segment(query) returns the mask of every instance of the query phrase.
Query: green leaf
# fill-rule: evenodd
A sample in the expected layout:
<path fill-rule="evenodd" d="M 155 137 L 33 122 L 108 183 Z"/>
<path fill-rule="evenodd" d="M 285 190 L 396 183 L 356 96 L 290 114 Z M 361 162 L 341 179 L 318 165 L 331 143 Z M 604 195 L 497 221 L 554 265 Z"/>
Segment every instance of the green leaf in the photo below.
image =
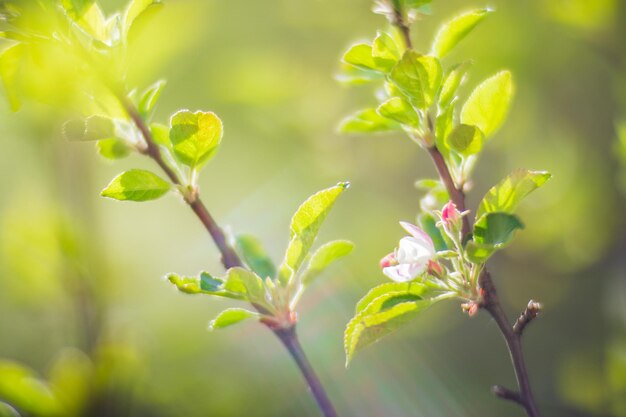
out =
<path fill-rule="evenodd" d="M 475 263 L 484 263 L 493 253 L 509 244 L 513 237 L 515 231 L 524 227 L 522 223 L 517 216 L 511 214 L 500 212 L 491 212 L 481 217 L 474 227 L 473 234 L 473 240 L 468 243 L 466 250 L 469 260 Z"/>
<path fill-rule="evenodd" d="M 419 116 L 409 102 L 400 97 L 393 97 L 383 103 L 377 108 L 377 112 L 382 116 L 392 120 L 396 122 L 416 128 L 419 127 L 420 121 Z"/>
<path fill-rule="evenodd" d="M 483 20 L 492 11 L 488 9 L 480 9 L 467 12 L 452 19 L 441 27 L 436 36 L 432 46 L 432 53 L 441 58 L 445 56 Z"/>
<path fill-rule="evenodd" d="M 206 163 L 215 153 L 221 141 L 223 130 L 221 120 L 212 112 L 204 112 L 200 111 L 193 113 L 187 110 L 182 110 L 172 116 L 170 122 L 171 127 L 170 134 L 170 139 L 173 146 L 174 153 L 181 163 L 193 168 L 199 167 Z"/>
<path fill-rule="evenodd" d="M 263 278 L 268 277 L 275 278 L 276 274 L 276 267 L 258 239 L 251 235 L 240 235 L 235 237 L 235 247 L 246 263 L 256 274 Z"/>
<path fill-rule="evenodd" d="M 248 300 L 253 303 L 265 304 L 266 300 L 265 293 L 265 288 L 263 284 L 263 280 L 253 272 L 252 272 L 240 267 L 229 268 L 227 272 L 227 277 L 224 285 L 224 289 L 231 292 L 245 294 Z"/>
<path fill-rule="evenodd" d="M 120 139 L 116 138 L 109 138 L 107 139 L 99 140 L 96 145 L 99 154 L 105 158 L 114 160 L 123 158 L 127 156 L 131 153 L 132 149 L 126 142 Z"/>
<path fill-rule="evenodd" d="M 133 24 L 138 17 L 152 7 L 156 7 L 162 4 L 160 0 L 131 0 L 128 5 L 126 9 L 124 14 L 123 23 L 124 33 L 127 35 L 132 27 Z"/>
<path fill-rule="evenodd" d="M 179 291 L 188 294 L 202 294 L 230 298 L 240 300 L 248 300 L 246 287 L 237 282 L 232 282 L 229 286 L 227 285 L 228 275 L 225 279 L 214 277 L 206 272 L 202 272 L 199 276 L 191 277 L 183 276 L 173 273 L 168 274 L 166 278 L 169 282 L 176 286 Z"/>
<path fill-rule="evenodd" d="M 291 220 L 290 231 L 290 242 L 286 251 L 285 257 L 279 269 L 279 278 L 281 283 L 286 284 L 299 269 L 315 240 L 321 226 L 338 197 L 349 187 L 349 183 L 345 182 L 318 192 L 307 199 L 296 211 Z"/>
<path fill-rule="evenodd" d="M 152 172 L 138 169 L 132 169 L 121 174 L 114 178 L 111 182 L 101 193 L 102 196 L 119 200 L 142 201 L 154 200 L 162 196 L 172 188 L 170 184 Z"/>
<path fill-rule="evenodd" d="M 433 102 L 442 81 L 442 69 L 438 59 L 434 57 L 422 55 L 412 50 L 407 50 L 391 72 L 390 79 L 406 94 L 410 97 L 415 105 L 421 109 L 427 109 Z"/>
<path fill-rule="evenodd" d="M 19 89 L 17 81 L 17 77 L 20 71 L 20 65 L 25 49 L 23 44 L 18 43 L 5 49 L 0 56 L 0 77 L 2 81 L 11 110 L 15 112 L 21 107 L 21 102 L 19 96 Z"/>
<path fill-rule="evenodd" d="M 169 150 L 172 150 L 172 144 L 169 136 L 170 128 L 165 125 L 157 123 L 153 123 L 150 125 L 150 129 L 152 136 L 153 140 L 156 144 L 164 147 Z"/>
<path fill-rule="evenodd" d="M 339 73 L 335 76 L 336 80 L 342 83 L 356 85 L 363 84 L 375 81 L 379 81 L 384 79 L 384 74 L 377 71 L 363 69 L 341 61 Z"/>
<path fill-rule="evenodd" d="M 115 123 L 111 118 L 97 115 L 93 115 L 83 119 L 75 119 L 67 121 L 63 126 L 63 134 L 67 140 L 74 141 L 93 141 L 111 138 L 115 137 Z"/>
<path fill-rule="evenodd" d="M 219 291 L 223 289 L 225 283 L 222 279 L 214 277 L 205 271 L 200 273 L 199 287 L 201 291 L 212 293 Z"/>
<path fill-rule="evenodd" d="M 499 128 L 502 124 L 508 112 L 514 92 L 514 87 L 510 71 L 502 71 L 482 82 L 472 93 L 462 108 L 460 116 L 460 122 L 464 124 L 477 126 L 482 131 L 486 138 L 492 136 Z"/>
<path fill-rule="evenodd" d="M 361 69 L 370 70 L 380 71 L 381 69 L 377 64 L 373 56 L 373 49 L 371 45 L 365 44 L 358 44 L 353 46 L 345 53 L 343 57 L 343 61 L 356 67 Z"/>
<path fill-rule="evenodd" d="M 303 285 L 307 286 L 318 276 L 332 263 L 340 258 L 348 255 L 353 250 L 354 246 L 352 242 L 344 240 L 336 240 L 327 243 L 318 248 L 312 255 L 302 276 L 302 281 Z"/>
<path fill-rule="evenodd" d="M 359 112 L 344 119 L 340 124 L 339 131 L 343 133 L 359 133 L 382 132 L 397 130 L 401 128 L 399 124 L 389 119 L 378 114 L 375 109 L 366 109 Z"/>
<path fill-rule="evenodd" d="M 513 213 L 522 199 L 530 193 L 538 188 L 551 178 L 551 174 L 545 171 L 533 171 L 520 169 L 513 172 L 498 184 L 490 189 L 483 198 L 477 211 L 476 222 L 486 213 L 495 212 Z"/>
<path fill-rule="evenodd" d="M 163 90 L 166 84 L 166 80 L 159 80 L 145 91 L 139 101 L 138 108 L 140 113 L 145 119 L 150 117 Z"/>
<path fill-rule="evenodd" d="M 482 149 L 483 141 L 483 134 L 479 129 L 474 126 L 459 124 L 453 129 L 447 137 L 446 140 L 448 147 L 465 156 L 467 156 L 478 153 Z"/>
<path fill-rule="evenodd" d="M 428 213 L 421 213 L 418 218 L 418 222 L 423 230 L 430 236 L 437 251 L 443 251 L 449 249 L 443 236 L 440 230 L 436 225 L 437 221 L 435 220 L 434 216 Z"/>
<path fill-rule="evenodd" d="M 459 87 L 463 82 L 466 74 L 469 68 L 469 62 L 464 62 L 466 63 L 458 64 L 451 68 L 445 77 L 439 97 L 439 107 L 443 109 L 450 105 L 456 94 Z"/>
<path fill-rule="evenodd" d="M 179 291 L 188 294 L 199 294 L 203 292 L 200 285 L 200 277 L 191 277 L 181 276 L 177 274 L 171 273 L 166 276 L 166 277 L 169 282 L 176 286 Z"/>
<path fill-rule="evenodd" d="M 509 243 L 512 239 L 514 231 L 518 229 L 523 229 L 524 226 L 516 215 L 500 212 L 489 213 L 482 217 L 474 226 L 473 240 L 479 244 L 491 245 L 498 248 Z"/>
<path fill-rule="evenodd" d="M 348 323 L 344 335 L 344 346 L 346 354 L 346 367 L 352 358 L 355 352 L 373 343 L 396 330 L 414 318 L 420 312 L 426 309 L 439 300 L 453 296 L 453 294 L 440 292 L 440 296 L 426 298 L 429 291 L 427 287 L 413 283 L 403 283 L 406 289 L 398 291 L 392 289 L 385 292 L 386 288 L 381 286 L 375 288 L 359 302 L 357 315 Z M 382 285 L 395 284 L 401 283 L 389 283 Z M 413 291 L 413 286 L 417 287 Z"/>
<path fill-rule="evenodd" d="M 371 54 L 376 67 L 384 70 L 384 72 L 389 72 L 394 66 L 400 58 L 402 54 L 399 48 L 392 37 L 388 34 L 381 31 L 375 39 L 371 48 Z"/>
<path fill-rule="evenodd" d="M 54 395 L 47 383 L 32 370 L 16 362 L 5 360 L 0 360 L 0 398 L 4 400 L 30 415 L 42 416 L 43 417 L 64 415 L 60 402 Z"/>
<path fill-rule="evenodd" d="M 435 135 L 437 148 L 443 155 L 447 160 L 450 152 L 446 139 L 451 132 L 453 128 L 455 104 L 456 99 L 453 100 L 437 117 L 435 123 Z"/>
<path fill-rule="evenodd" d="M 357 303 L 355 311 L 358 313 L 365 311 L 368 306 L 376 299 L 387 294 L 397 294 L 395 293 L 409 294 L 423 298 L 424 295 L 431 291 L 431 287 L 424 283 L 416 282 L 401 283 L 395 282 L 386 282 L 373 288 L 363 297 Z"/>
<path fill-rule="evenodd" d="M 213 331 L 214 330 L 219 329 L 233 325 L 250 318 L 257 318 L 261 316 L 257 313 L 245 309 L 239 308 L 229 308 L 219 313 L 217 317 L 209 323 L 209 330 Z"/>

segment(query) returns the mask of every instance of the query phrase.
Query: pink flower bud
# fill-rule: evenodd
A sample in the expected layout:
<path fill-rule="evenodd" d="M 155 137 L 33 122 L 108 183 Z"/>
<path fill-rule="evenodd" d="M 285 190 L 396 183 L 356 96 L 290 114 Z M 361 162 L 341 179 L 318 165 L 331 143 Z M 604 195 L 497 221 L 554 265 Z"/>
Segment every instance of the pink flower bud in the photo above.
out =
<path fill-rule="evenodd" d="M 445 276 L 445 272 L 441 264 L 440 265 L 437 261 L 431 260 L 428 261 L 427 270 L 428 274 L 435 277 L 442 278 Z"/>
<path fill-rule="evenodd" d="M 442 220 L 445 224 L 449 224 L 456 223 L 461 218 L 461 214 L 456 207 L 456 206 L 451 200 L 443 207 L 441 215 Z"/>
<path fill-rule="evenodd" d="M 398 265 L 398 262 L 396 258 L 394 253 L 392 252 L 387 255 L 380 260 L 380 264 L 379 264 L 381 268 L 384 268 Z"/>

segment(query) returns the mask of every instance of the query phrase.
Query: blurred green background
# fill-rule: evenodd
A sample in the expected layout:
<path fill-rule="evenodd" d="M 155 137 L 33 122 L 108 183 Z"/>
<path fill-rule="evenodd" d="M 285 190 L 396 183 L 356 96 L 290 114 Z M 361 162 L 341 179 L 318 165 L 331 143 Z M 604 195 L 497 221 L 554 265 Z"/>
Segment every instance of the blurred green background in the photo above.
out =
<path fill-rule="evenodd" d="M 469 320 L 456 301 L 438 304 L 409 326 L 358 355 L 346 371 L 341 336 L 356 302 L 371 286 L 386 281 L 376 265 L 403 234 L 396 221 L 415 219 L 421 194 L 413 186 L 414 180 L 436 174 L 426 154 L 401 135 L 346 137 L 335 134 L 336 123 L 345 115 L 375 102 L 371 87 L 344 88 L 333 79 L 342 53 L 352 42 L 371 38 L 386 21 L 370 12 L 371 2 L 364 0 L 171 0 L 140 32 L 133 47 L 131 84 L 145 87 L 161 77 L 168 80 L 155 120 L 164 121 L 179 108 L 214 110 L 226 125 L 222 148 L 200 179 L 205 202 L 222 225 L 259 236 L 277 261 L 287 245 L 289 217 L 301 201 L 315 191 L 347 179 L 353 183 L 322 229 L 321 239 L 346 238 L 356 242 L 356 252 L 328 273 L 305 295 L 299 311 L 301 342 L 343 416 L 480 416 L 523 415 L 516 406 L 493 398 L 488 389 L 494 383 L 515 386 L 507 351 L 494 323 L 483 313 Z M 101 161 L 90 143 L 69 143 L 60 136 L 61 119 L 54 108 L 30 104 L 14 115 L 4 99 L 0 105 L 0 357 L 30 367 L 42 377 L 67 387 L 64 400 L 85 416 L 315 416 L 319 415 L 294 364 L 271 333 L 253 322 L 217 333 L 206 332 L 207 322 L 230 302 L 182 295 L 161 278 L 168 272 L 221 271 L 216 249 L 192 213 L 174 196 L 141 205 L 100 199 L 99 192 L 115 174 L 131 167 L 153 167 L 137 155 L 116 163 Z M 472 58 L 474 64 L 465 91 L 501 68 L 512 69 L 518 90 L 509 119 L 481 157 L 469 203 L 472 208 L 487 189 L 515 168 L 547 169 L 555 178 L 525 203 L 521 214 L 527 226 L 510 249 L 495 257 L 491 268 L 507 311 L 513 318 L 532 297 L 545 305 L 544 314 L 527 330 L 524 341 L 529 371 L 540 408 L 547 416 L 626 416 L 626 47 L 626 3 L 618 0 L 433 1 L 433 15 L 413 25 L 417 49 L 426 49 L 439 23 L 459 11 L 487 5 L 497 9 L 449 58 L 448 63 Z M 121 7 L 123 1 L 100 2 L 109 13 Z M 10 391 L 16 387 L 0 380 L 0 391 Z"/>

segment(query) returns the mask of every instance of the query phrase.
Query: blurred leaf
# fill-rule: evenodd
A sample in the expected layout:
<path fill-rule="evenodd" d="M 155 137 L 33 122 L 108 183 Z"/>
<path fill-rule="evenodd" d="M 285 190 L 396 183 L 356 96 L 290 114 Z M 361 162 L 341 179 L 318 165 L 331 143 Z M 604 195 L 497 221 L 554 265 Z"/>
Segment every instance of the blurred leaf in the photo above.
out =
<path fill-rule="evenodd" d="M 454 114 L 456 99 L 453 99 L 451 103 L 437 116 L 435 123 L 435 132 L 436 146 L 447 160 L 451 150 L 448 148 L 447 139 L 453 128 Z"/>
<path fill-rule="evenodd" d="M 154 6 L 159 6 L 162 2 L 159 0 L 131 0 L 128 5 L 125 11 L 124 16 L 123 22 L 124 34 L 127 35 L 130 31 L 134 22 L 139 16 L 145 12 L 150 8 Z"/>
<path fill-rule="evenodd" d="M 465 156 L 476 154 L 482 149 L 483 141 L 483 134 L 477 127 L 463 124 L 459 124 L 453 129 L 447 137 L 446 140 L 448 147 Z"/>
<path fill-rule="evenodd" d="M 93 115 L 83 119 L 75 119 L 67 121 L 63 126 L 63 133 L 66 139 L 72 141 L 93 141 L 111 138 L 115 136 L 115 124 L 111 118 L 97 115 Z"/>
<path fill-rule="evenodd" d="M 523 198 L 533 191 L 541 186 L 550 179 L 551 174 L 545 171 L 533 171 L 522 169 L 518 169 L 513 172 L 498 184 L 490 189 L 483 198 L 477 211 L 476 222 L 485 214 L 491 212 L 496 212 L 513 213 Z"/>
<path fill-rule="evenodd" d="M 427 109 L 433 102 L 441 83 L 442 77 L 442 70 L 441 65 L 438 60 L 434 57 L 422 55 L 412 50 L 407 50 L 391 72 L 390 78 L 404 93 L 408 95 L 416 106 L 421 109 Z"/>
<path fill-rule="evenodd" d="M 336 240 L 327 243 L 319 247 L 312 255 L 302 276 L 302 284 L 307 286 L 333 262 L 351 253 L 354 247 L 352 242 L 344 240 Z"/>
<path fill-rule="evenodd" d="M 504 121 L 509 109 L 514 92 L 514 87 L 510 71 L 502 71 L 484 81 L 478 86 L 474 90 L 462 108 L 460 116 L 460 122 L 464 124 L 477 126 L 487 138 L 497 131 Z"/>
<path fill-rule="evenodd" d="M 442 110 L 449 106 L 456 95 L 458 88 L 462 83 L 469 68 L 469 62 L 456 65 L 449 70 L 443 82 L 442 89 L 439 98 L 439 106 Z"/>
<path fill-rule="evenodd" d="M 132 169 L 117 176 L 111 182 L 101 193 L 102 196 L 118 200 L 143 201 L 153 200 L 162 196 L 172 189 L 171 184 L 151 172 L 138 169 Z"/>
<path fill-rule="evenodd" d="M 63 405 L 66 411 L 68 416 L 82 416 L 86 411 L 85 406 L 89 403 L 93 387 L 91 385 L 94 375 L 94 370 L 90 359 L 81 351 L 74 349 L 65 349 L 54 362 L 50 371 L 49 383 L 56 396 Z"/>
<path fill-rule="evenodd" d="M 345 182 L 318 192 L 307 199 L 296 211 L 291 220 L 290 231 L 290 241 L 283 261 L 279 269 L 279 279 L 281 283 L 286 284 L 299 269 L 315 240 L 321 226 L 338 197 L 349 187 L 349 183 Z"/>
<path fill-rule="evenodd" d="M 451 294 L 439 293 L 440 297 L 431 297 L 437 293 L 432 293 L 430 288 L 424 284 L 416 283 L 387 283 L 373 289 L 358 303 L 356 316 L 348 323 L 344 335 L 344 346 L 346 354 L 346 365 L 350 362 L 355 352 L 373 343 L 396 330 L 411 320 L 419 313 L 441 299 L 452 296 Z"/>
<path fill-rule="evenodd" d="M 389 119 L 378 114 L 375 109 L 365 109 L 345 118 L 340 124 L 339 131 L 343 133 L 360 133 L 383 132 L 391 131 L 400 129 L 400 125 Z"/>
<path fill-rule="evenodd" d="M 17 411 L 12 407 L 4 402 L 0 401 L 0 417 L 21 417 Z"/>
<path fill-rule="evenodd" d="M 210 322 L 209 326 L 209 330 L 214 330 L 219 329 L 233 325 L 250 318 L 257 318 L 261 316 L 258 313 L 247 310 L 240 308 L 229 308 L 219 313 L 215 319 Z"/>
<path fill-rule="evenodd" d="M 434 55 L 442 58 L 446 55 L 466 36 L 492 11 L 488 9 L 480 9 L 464 13 L 452 19 L 441 27 L 436 36 L 432 46 L 432 52 Z"/>
<path fill-rule="evenodd" d="M 169 135 L 170 130 L 168 126 L 161 124 L 157 123 L 153 123 L 150 125 L 150 129 L 152 136 L 153 141 L 158 145 L 162 146 L 169 150 L 173 151 L 172 146 Z"/>
<path fill-rule="evenodd" d="M 377 108 L 377 112 L 382 116 L 392 120 L 396 122 L 414 127 L 418 127 L 420 123 L 420 120 L 418 115 L 413 108 L 407 101 L 400 97 L 393 97 L 383 103 Z"/>
<path fill-rule="evenodd" d="M 126 142 L 120 139 L 114 138 L 99 140 L 96 145 L 98 150 L 98 153 L 105 158 L 114 160 L 123 158 L 127 156 L 132 152 L 132 148 L 128 146 Z"/>
<path fill-rule="evenodd" d="M 274 278 L 276 275 L 276 267 L 258 239 L 251 235 L 240 235 L 235 237 L 235 245 L 238 252 L 243 258 L 247 265 L 258 275 L 263 278 L 267 277 Z"/>
<path fill-rule="evenodd" d="M 4 360 L 0 360 L 0 398 L 6 401 L 19 409 L 31 414 L 44 417 L 51 416 L 59 416 L 63 415 L 61 406 L 47 384 L 33 371 L 15 362 Z"/>
<path fill-rule="evenodd" d="M 170 134 L 170 139 L 173 146 L 174 153 L 181 163 L 193 168 L 199 168 L 209 160 L 217 150 L 222 138 L 223 129 L 221 120 L 212 112 L 202 112 L 200 111 L 193 113 L 187 110 L 181 110 L 172 116 L 170 122 L 171 127 Z"/>
<path fill-rule="evenodd" d="M 159 80 L 145 91 L 139 101 L 138 108 L 141 115 L 145 118 L 149 118 L 151 115 L 164 88 L 166 84 L 166 80 Z"/>
<path fill-rule="evenodd" d="M 376 67 L 384 70 L 384 72 L 389 72 L 394 66 L 401 56 L 401 52 L 394 40 L 390 35 L 381 31 L 375 39 L 371 48 L 371 54 Z"/>
<path fill-rule="evenodd" d="M 384 79 L 384 75 L 377 71 L 363 69 L 341 61 L 339 73 L 334 77 L 340 82 L 355 85 L 368 83 L 374 81 L 379 81 Z"/>
<path fill-rule="evenodd" d="M 21 106 L 21 102 L 19 96 L 19 89 L 16 83 L 16 76 L 19 70 L 22 57 L 24 53 L 24 46 L 21 44 L 16 44 L 4 50 L 0 56 L 0 77 L 4 86 L 9 104 L 12 111 L 17 111 Z"/>

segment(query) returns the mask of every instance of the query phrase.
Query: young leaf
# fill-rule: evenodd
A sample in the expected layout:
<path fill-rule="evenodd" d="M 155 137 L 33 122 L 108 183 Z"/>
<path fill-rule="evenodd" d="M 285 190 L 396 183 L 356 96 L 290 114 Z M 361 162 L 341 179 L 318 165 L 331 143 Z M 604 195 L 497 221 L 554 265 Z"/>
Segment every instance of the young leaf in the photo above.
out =
<path fill-rule="evenodd" d="M 437 222 L 432 214 L 428 213 L 421 213 L 418 218 L 418 222 L 423 230 L 430 236 L 437 251 L 443 251 L 449 249 L 443 236 L 440 230 L 436 225 Z"/>
<path fill-rule="evenodd" d="M 534 171 L 519 169 L 512 173 L 495 186 L 490 189 L 483 198 L 477 211 L 476 218 L 477 222 L 484 214 L 491 212 L 496 212 L 513 213 L 523 198 L 533 191 L 541 186 L 550 179 L 551 174 L 545 171 Z"/>
<path fill-rule="evenodd" d="M 148 118 L 152 113 L 160 96 L 162 91 L 166 84 L 166 80 L 159 80 L 145 91 L 140 99 L 138 104 L 138 108 L 140 113 L 144 118 Z"/>
<path fill-rule="evenodd" d="M 271 259 L 263 247 L 260 241 L 251 235 L 240 235 L 235 237 L 235 247 L 246 263 L 256 274 L 263 278 L 269 277 L 274 279 L 276 275 L 276 269 Z"/>
<path fill-rule="evenodd" d="M 152 123 L 150 126 L 150 130 L 152 134 L 152 137 L 155 143 L 159 145 L 164 147 L 169 150 L 172 150 L 172 144 L 169 137 L 170 128 L 162 124 L 156 123 Z"/>
<path fill-rule="evenodd" d="M 481 217 L 475 225 L 473 233 L 473 240 L 469 242 L 466 247 L 466 252 L 470 261 L 478 264 L 483 263 L 496 251 L 506 246 L 512 240 L 515 230 L 523 229 L 523 225 L 517 216 L 511 214 L 500 212 L 491 212 Z"/>
<path fill-rule="evenodd" d="M 302 276 L 302 281 L 303 285 L 307 286 L 332 263 L 340 258 L 348 255 L 353 249 L 354 245 L 352 242 L 344 240 L 336 240 L 327 243 L 318 248 L 312 255 Z"/>
<path fill-rule="evenodd" d="M 460 116 L 460 122 L 464 124 L 477 126 L 482 131 L 486 138 L 492 136 L 499 128 L 502 124 L 508 112 L 514 92 L 514 87 L 510 71 L 502 71 L 482 82 L 472 93 L 462 108 Z"/>
<path fill-rule="evenodd" d="M 114 178 L 111 182 L 101 193 L 102 196 L 119 200 L 142 201 L 154 200 L 160 197 L 166 193 L 171 189 L 171 184 L 151 172 L 138 169 L 132 169 L 121 174 Z"/>
<path fill-rule="evenodd" d="M 384 70 L 384 72 L 389 72 L 400 58 L 402 54 L 400 50 L 391 36 L 384 32 L 380 32 L 373 42 L 371 52 L 376 68 L 380 68 Z"/>
<path fill-rule="evenodd" d="M 367 307 L 376 299 L 387 294 L 409 294 L 412 296 L 419 296 L 421 300 L 431 289 L 427 284 L 418 282 L 409 282 L 405 283 L 393 282 L 386 282 L 373 288 L 363 297 L 359 301 L 356 306 L 356 313 L 360 313 L 367 310 L 369 311 L 373 311 L 373 309 Z"/>
<path fill-rule="evenodd" d="M 96 144 L 98 152 L 102 157 L 109 159 L 119 159 L 123 158 L 127 156 L 131 153 L 132 149 L 128 146 L 126 142 L 117 138 L 109 138 L 107 139 L 99 140 Z"/>
<path fill-rule="evenodd" d="M 169 282 L 176 286 L 179 291 L 188 294 L 203 294 L 223 297 L 241 300 L 248 300 L 245 286 L 238 289 L 236 285 L 231 285 L 231 289 L 226 289 L 226 283 L 223 279 L 214 277 L 206 272 L 202 272 L 199 276 L 192 277 L 182 276 L 172 273 L 168 274 L 166 278 Z"/>
<path fill-rule="evenodd" d="M 377 112 L 382 116 L 402 124 L 408 125 L 415 128 L 419 127 L 420 121 L 419 116 L 409 102 L 400 97 L 393 97 L 383 103 L 377 108 Z"/>
<path fill-rule="evenodd" d="M 482 149 L 483 139 L 483 134 L 477 127 L 463 124 L 459 124 L 453 129 L 447 137 L 446 140 L 448 147 L 465 156 L 467 156 L 478 153 Z"/>
<path fill-rule="evenodd" d="M 136 19 L 150 8 L 157 6 L 161 4 L 161 0 L 131 0 L 128 5 L 124 14 L 123 25 L 125 36 L 129 33 L 132 26 Z"/>
<path fill-rule="evenodd" d="M 194 113 L 187 110 L 182 110 L 172 116 L 170 122 L 171 126 L 170 133 L 170 139 L 173 146 L 174 153 L 181 163 L 193 168 L 201 167 L 204 164 L 214 155 L 221 141 L 223 128 L 221 120 L 212 112 L 206 112 L 198 111 Z"/>
<path fill-rule="evenodd" d="M 240 308 L 229 308 L 219 313 L 217 317 L 209 323 L 209 330 L 213 331 L 214 330 L 219 329 L 233 325 L 250 318 L 257 318 L 261 315 L 255 312 Z"/>
<path fill-rule="evenodd" d="M 227 277 L 224 285 L 224 289 L 231 292 L 236 293 L 246 294 L 248 300 L 254 303 L 263 304 L 265 303 L 265 290 L 262 279 L 254 273 L 243 268 L 237 267 L 228 269 L 227 273 Z"/>
<path fill-rule="evenodd" d="M 470 64 L 466 61 L 465 63 L 459 64 L 451 68 L 444 79 L 439 97 L 439 106 L 442 110 L 449 106 L 454 98 L 459 87 L 462 84 Z"/>
<path fill-rule="evenodd" d="M 448 54 L 454 47 L 482 21 L 492 10 L 486 9 L 480 9 L 467 12 L 452 19 L 441 27 L 436 36 L 432 46 L 432 53 L 441 58 Z"/>
<path fill-rule="evenodd" d="M 343 61 L 356 67 L 361 69 L 378 71 L 381 69 L 377 64 L 374 59 L 373 54 L 373 49 L 371 45 L 365 44 L 358 44 L 353 46 L 345 53 L 343 57 Z"/>
<path fill-rule="evenodd" d="M 29 415 L 38 416 L 57 416 L 66 415 L 65 411 L 60 401 L 54 394 L 50 386 L 32 370 L 16 362 L 7 360 L 0 360 L 0 398 L 14 405 Z"/>
<path fill-rule="evenodd" d="M 365 69 L 343 62 L 341 62 L 339 73 L 335 77 L 338 81 L 342 83 L 356 85 L 363 84 L 384 79 L 384 74 L 377 71 Z"/>
<path fill-rule="evenodd" d="M 432 104 L 439 88 L 441 84 L 442 76 L 442 68 L 437 58 L 430 56 L 421 55 L 413 50 L 407 50 L 391 72 L 390 77 L 391 81 L 406 94 L 410 97 L 416 106 L 421 109 L 426 109 Z"/>
<path fill-rule="evenodd" d="M 18 74 L 20 69 L 20 65 L 25 49 L 24 45 L 19 43 L 5 49 L 0 56 L 0 75 L 11 110 L 16 112 L 21 106 L 21 102 L 19 96 L 19 89 L 17 79 Z"/>
<path fill-rule="evenodd" d="M 293 274 L 297 272 L 314 242 L 320 228 L 334 204 L 337 198 L 349 187 L 349 182 L 340 183 L 335 186 L 318 192 L 310 197 L 298 208 L 291 221 L 290 230 L 290 242 L 286 251 L 285 257 L 279 269 L 279 279 L 284 284 L 288 282 Z"/>
<path fill-rule="evenodd" d="M 401 128 L 399 124 L 389 119 L 378 114 L 375 109 L 367 109 L 359 112 L 344 119 L 340 124 L 339 131 L 343 133 L 359 133 L 382 132 L 397 130 Z"/>

